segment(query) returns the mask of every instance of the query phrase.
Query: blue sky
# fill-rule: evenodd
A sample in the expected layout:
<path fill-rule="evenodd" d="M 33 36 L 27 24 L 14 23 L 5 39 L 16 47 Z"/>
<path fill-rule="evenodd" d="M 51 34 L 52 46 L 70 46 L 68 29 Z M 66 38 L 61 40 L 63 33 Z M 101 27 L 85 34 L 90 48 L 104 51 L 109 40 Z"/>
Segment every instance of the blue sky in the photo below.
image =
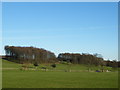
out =
<path fill-rule="evenodd" d="M 112 60 L 118 58 L 118 22 L 117 24 L 118 16 L 118 9 L 117 2 L 103 2 L 105 3 L 99 2 L 78 2 L 73 2 L 69 3 L 69 2 L 64 3 L 60 2 L 52 3 L 54 2 L 45 2 L 47 3 L 39 2 L 21 2 L 15 3 L 11 2 L 11 3 L 6 2 L 5 4 L 4 2 L 2 7 L 3 13 L 3 44 L 3 48 L 5 45 L 24 46 L 32 46 L 42 48 L 44 48 L 53 52 L 57 55 L 60 53 L 64 52 L 79 53 L 92 53 L 90 54 L 97 53 L 102 54 L 103 58 Z"/>

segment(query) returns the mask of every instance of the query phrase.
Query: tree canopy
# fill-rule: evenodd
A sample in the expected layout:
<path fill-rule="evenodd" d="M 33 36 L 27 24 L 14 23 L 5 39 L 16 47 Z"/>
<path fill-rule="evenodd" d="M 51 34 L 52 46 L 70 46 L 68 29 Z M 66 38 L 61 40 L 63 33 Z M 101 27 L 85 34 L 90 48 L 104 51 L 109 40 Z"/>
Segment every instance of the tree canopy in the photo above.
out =
<path fill-rule="evenodd" d="M 97 55 L 88 54 L 84 54 L 83 52 L 83 54 L 75 53 L 61 53 L 58 55 L 58 59 L 61 60 L 69 62 L 76 64 L 84 64 L 97 65 L 103 65 L 104 63 L 103 58 L 101 57 L 97 57 Z"/>
<path fill-rule="evenodd" d="M 29 47 L 21 47 L 9 46 L 5 46 L 6 56 L 8 56 L 10 57 L 6 59 L 11 60 L 15 62 L 22 63 L 27 63 L 25 62 L 33 63 L 37 62 L 38 63 L 42 63 L 51 62 L 51 61 L 56 59 L 56 57 L 54 53 L 47 50 L 41 48 Z"/>
<path fill-rule="evenodd" d="M 54 63 L 58 61 L 65 61 L 69 63 L 78 64 L 94 65 L 98 66 L 99 65 L 103 66 L 105 65 L 111 67 L 120 67 L 120 61 L 112 60 L 114 61 L 108 61 L 110 60 L 106 61 L 104 60 L 101 54 L 96 54 L 98 53 L 91 55 L 93 54 L 81 53 L 83 54 L 77 53 L 60 53 L 57 58 L 54 53 L 50 51 L 46 50 L 42 48 L 30 47 L 23 47 L 17 46 L 19 47 L 13 46 L 5 46 L 6 58 L 7 59 L 14 62 L 23 64 L 26 63 L 30 63 L 35 64 L 35 62 L 38 66 L 41 63 Z"/>

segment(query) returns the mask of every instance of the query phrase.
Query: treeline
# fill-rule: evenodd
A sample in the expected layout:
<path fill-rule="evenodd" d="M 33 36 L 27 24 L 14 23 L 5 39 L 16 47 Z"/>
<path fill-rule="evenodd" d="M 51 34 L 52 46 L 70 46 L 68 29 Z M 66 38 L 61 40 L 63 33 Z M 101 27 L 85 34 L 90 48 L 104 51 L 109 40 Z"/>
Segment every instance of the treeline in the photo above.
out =
<path fill-rule="evenodd" d="M 106 62 L 105 60 L 106 66 L 115 68 L 120 67 L 120 61 L 112 60 L 114 61 L 107 60 Z"/>
<path fill-rule="evenodd" d="M 120 61 L 112 60 L 113 61 L 108 60 L 104 60 L 101 55 L 96 53 L 97 54 L 91 55 L 93 54 L 89 54 L 81 53 L 83 54 L 75 53 L 77 54 L 73 53 L 61 53 L 58 55 L 58 59 L 61 61 L 64 61 L 76 64 L 81 64 L 90 65 L 94 65 L 98 66 L 98 65 L 102 66 L 106 66 L 115 68 L 120 67 Z"/>
<path fill-rule="evenodd" d="M 5 46 L 5 50 L 6 54 L 8 60 L 19 63 L 47 63 L 54 62 L 56 59 L 56 55 L 55 57 L 54 53 L 51 52 L 41 48 L 29 47 L 21 47 L 9 46 Z"/>
<path fill-rule="evenodd" d="M 93 65 L 99 66 L 97 65 L 103 66 L 116 67 L 120 67 L 120 60 L 119 62 L 117 61 L 108 61 L 110 60 L 106 61 L 104 60 L 101 55 L 97 54 L 91 55 L 93 54 L 89 54 L 81 53 L 83 54 L 75 53 L 60 53 L 57 58 L 54 53 L 47 50 L 41 48 L 31 47 L 21 47 L 9 46 L 5 46 L 6 58 L 8 60 L 18 63 L 32 63 L 32 64 L 36 63 L 40 64 L 41 63 L 53 63 L 61 61 L 64 61 L 69 63 L 78 64 Z"/>
<path fill-rule="evenodd" d="M 105 63 L 102 57 L 97 57 L 97 54 L 93 55 L 89 54 L 83 54 L 85 53 L 81 54 L 67 53 L 62 53 L 58 55 L 58 59 L 61 61 L 65 61 L 70 62 L 76 64 L 80 64 L 93 65 L 97 65 L 95 66 L 101 65 L 105 65 Z"/>

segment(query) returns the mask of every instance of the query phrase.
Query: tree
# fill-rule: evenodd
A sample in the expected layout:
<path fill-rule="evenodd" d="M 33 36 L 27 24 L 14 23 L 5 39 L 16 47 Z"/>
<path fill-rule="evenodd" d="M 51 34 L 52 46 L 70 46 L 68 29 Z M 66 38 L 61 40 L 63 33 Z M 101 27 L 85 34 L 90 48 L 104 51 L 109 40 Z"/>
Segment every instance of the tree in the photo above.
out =
<path fill-rule="evenodd" d="M 21 47 L 9 46 L 5 46 L 6 56 L 9 56 L 11 58 L 7 58 L 8 60 L 13 61 L 19 63 L 24 63 L 28 62 L 33 64 L 33 63 L 37 62 L 38 64 L 41 63 L 49 63 L 53 61 L 54 60 L 56 60 L 56 57 L 54 53 L 47 50 L 41 48 L 29 47 Z"/>
<path fill-rule="evenodd" d="M 96 65 L 97 66 L 102 64 L 103 62 L 103 58 L 101 57 L 102 55 L 100 57 L 100 53 L 98 56 L 98 54 L 94 55 L 87 53 L 81 53 L 83 54 L 75 53 L 60 53 L 58 56 L 58 60 L 63 61 L 67 61 L 65 62 L 69 61 L 74 64 L 84 64 L 89 66 L 90 67 L 92 65 Z"/>

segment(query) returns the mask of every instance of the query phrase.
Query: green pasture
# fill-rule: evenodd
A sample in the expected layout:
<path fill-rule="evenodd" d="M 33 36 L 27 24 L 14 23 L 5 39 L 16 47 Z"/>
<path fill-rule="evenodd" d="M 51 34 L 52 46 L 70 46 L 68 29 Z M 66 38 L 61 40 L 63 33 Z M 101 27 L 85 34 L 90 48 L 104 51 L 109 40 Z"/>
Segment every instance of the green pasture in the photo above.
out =
<path fill-rule="evenodd" d="M 21 64 L 19 64 L 5 60 L 2 60 L 2 65 L 3 69 L 6 68 L 20 68 L 21 66 Z"/>
<path fill-rule="evenodd" d="M 118 86 L 118 72 L 113 71 L 111 72 L 89 72 L 87 71 L 88 67 L 84 65 L 75 65 L 71 64 L 70 66 L 65 64 L 57 64 L 56 68 L 53 68 L 49 65 L 51 64 L 43 64 L 39 66 L 35 69 L 37 67 L 32 66 L 34 65 L 29 65 L 30 68 L 33 68 L 33 71 L 32 69 L 24 70 L 20 70 L 20 69 L 22 65 L 7 61 L 3 60 L 2 59 L 3 63 L 3 82 L 2 81 L 3 88 L 117 88 Z M 98 67 L 92 66 L 90 67 L 93 71 L 100 68 L 101 67 Z M 41 67 L 45 67 L 49 70 L 47 71 L 41 70 Z M 65 71 L 69 69 L 70 69 L 72 70 L 75 72 L 67 72 Z M 105 67 L 105 68 L 110 69 L 112 68 Z M 74 70 L 76 70 L 78 71 L 74 71 Z M 10 68 L 12 69 L 9 69 Z"/>

